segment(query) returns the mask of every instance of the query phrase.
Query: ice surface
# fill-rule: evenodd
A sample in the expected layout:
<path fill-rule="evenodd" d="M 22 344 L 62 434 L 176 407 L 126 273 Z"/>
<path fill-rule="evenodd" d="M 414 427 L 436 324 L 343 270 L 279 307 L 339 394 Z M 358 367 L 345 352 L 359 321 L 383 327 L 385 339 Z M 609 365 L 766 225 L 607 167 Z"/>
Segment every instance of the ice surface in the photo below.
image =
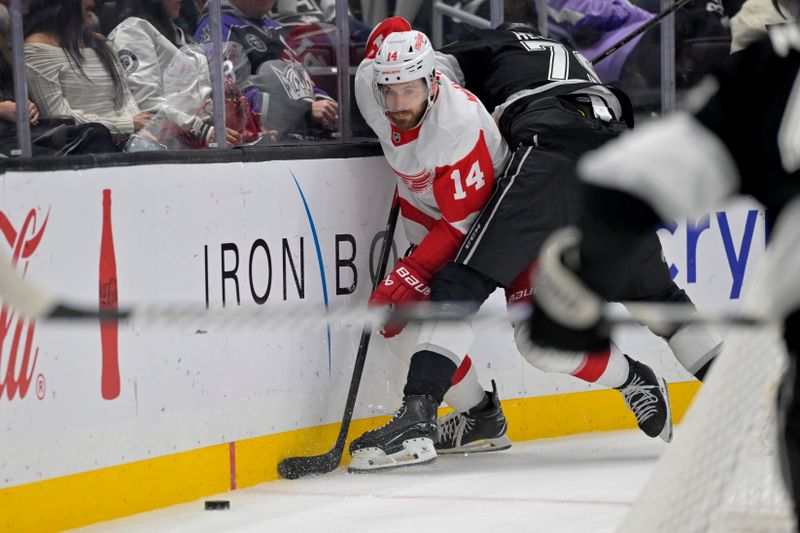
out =
<path fill-rule="evenodd" d="M 403 532 L 500 532 L 595 533 L 612 532 L 630 507 L 660 454 L 667 445 L 658 439 L 650 439 L 638 431 L 621 431 L 518 443 L 508 451 L 470 455 L 440 456 L 433 465 L 368 474 L 348 474 L 343 468 L 331 474 L 293 481 L 276 481 L 241 490 L 211 496 L 192 502 L 76 530 L 84 532 L 118 532 L 149 531 L 172 532 Z M 229 511 L 204 511 L 205 499 L 228 499 L 232 504 Z"/>

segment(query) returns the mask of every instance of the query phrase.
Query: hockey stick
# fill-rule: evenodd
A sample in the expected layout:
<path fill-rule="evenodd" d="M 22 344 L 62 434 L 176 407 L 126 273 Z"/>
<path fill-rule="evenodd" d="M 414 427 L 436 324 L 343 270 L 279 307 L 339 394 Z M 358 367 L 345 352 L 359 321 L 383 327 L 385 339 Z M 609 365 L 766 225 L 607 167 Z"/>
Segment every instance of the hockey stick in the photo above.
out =
<path fill-rule="evenodd" d="M 634 39 L 662 21 L 667 16 L 671 14 L 688 3 L 691 0 L 678 0 L 672 5 L 656 15 L 651 19 L 634 30 L 629 34 L 591 60 L 591 64 L 595 65 Z"/>
<path fill-rule="evenodd" d="M 307 475 L 327 473 L 337 468 L 340 463 L 353 414 L 371 336 L 372 325 L 367 325 L 363 329 L 354 365 L 353 373 L 338 436 L 332 449 L 320 455 L 312 456 L 297 456 L 284 459 L 278 465 L 278 474 L 286 479 L 296 479 Z M 379 259 L 377 275 L 373 282 L 373 292 L 385 275 L 399 212 L 399 202 L 397 190 L 395 190 Z"/>
<path fill-rule="evenodd" d="M 130 312 L 126 310 L 117 311 L 101 312 L 95 308 L 85 308 L 68 304 L 60 301 L 28 282 L 16 272 L 10 262 L 5 258 L 0 258 L 0 294 L 5 304 L 9 305 L 29 318 L 49 320 L 68 319 L 94 319 L 107 318 L 114 319 L 119 318 L 124 320 L 130 317 Z"/>
<path fill-rule="evenodd" d="M 122 308 L 115 311 L 83 306 L 77 303 L 58 299 L 42 291 L 18 275 L 4 260 L 0 259 L 0 293 L 3 303 L 31 319 L 42 321 L 60 321 L 77 322 L 107 320 L 136 323 L 140 325 L 199 326 L 207 325 L 239 327 L 273 325 L 285 329 L 302 331 L 321 324 L 341 323 L 363 324 L 365 328 L 391 321 L 420 322 L 434 318 L 439 321 L 468 319 L 477 323 L 502 323 L 524 321 L 530 317 L 530 308 L 523 305 L 516 305 L 503 312 L 485 312 L 475 316 L 468 310 L 442 303 L 425 302 L 398 310 L 353 308 L 318 309 L 306 306 L 282 306 L 274 308 L 226 308 L 211 310 L 194 305 L 160 304 Z M 642 323 L 680 325 L 695 323 L 746 326 L 762 326 L 782 320 L 778 317 L 731 311 L 697 309 L 689 304 L 643 302 L 622 302 L 623 307 L 607 303 L 602 312 L 604 321 L 613 326 L 637 325 Z"/>
<path fill-rule="evenodd" d="M 283 328 L 302 330 L 325 323 L 353 323 L 364 324 L 365 330 L 373 325 L 394 321 L 457 320 L 468 318 L 474 322 L 503 323 L 527 320 L 531 309 L 523 305 L 516 305 L 500 313 L 485 312 L 474 317 L 469 310 L 447 304 L 426 302 L 406 307 L 400 310 L 352 308 L 317 309 L 309 306 L 265 308 L 226 308 L 211 310 L 193 305 L 167 304 L 155 304 L 151 306 L 136 306 L 115 310 L 101 310 L 65 300 L 61 300 L 41 290 L 20 276 L 5 259 L 0 258 L 0 293 L 3 303 L 31 319 L 43 321 L 84 321 L 113 320 L 142 324 L 179 326 L 183 325 L 248 326 L 278 325 Z M 613 326 L 636 325 L 641 323 L 680 325 L 695 323 L 747 326 L 761 326 L 780 321 L 780 316 L 767 316 L 744 312 L 699 309 L 687 304 L 644 302 L 622 302 L 625 309 L 613 304 L 607 304 L 602 311 L 604 320 Z M 389 260 L 385 241 L 381 251 L 380 261 Z M 386 265 L 379 261 L 379 280 L 385 273 Z M 394 204 L 389 216 L 396 217 Z M 387 225 L 387 231 L 394 231 L 394 225 Z"/>
<path fill-rule="evenodd" d="M 619 326 L 681 326 L 691 324 L 709 324 L 726 326 L 761 327 L 780 322 L 782 317 L 761 315 L 755 313 L 718 310 L 707 310 L 697 309 L 693 304 L 649 302 L 631 302 L 606 303 L 601 310 L 601 321 L 611 328 Z M 520 323 L 531 318 L 531 306 L 524 304 L 514 304 L 502 313 L 493 313 L 474 316 L 468 310 L 461 311 L 456 307 L 426 302 L 391 312 L 387 317 L 380 317 L 384 320 L 418 322 L 433 319 L 441 321 L 458 321 L 469 320 L 473 322 L 488 323 L 503 322 Z"/>

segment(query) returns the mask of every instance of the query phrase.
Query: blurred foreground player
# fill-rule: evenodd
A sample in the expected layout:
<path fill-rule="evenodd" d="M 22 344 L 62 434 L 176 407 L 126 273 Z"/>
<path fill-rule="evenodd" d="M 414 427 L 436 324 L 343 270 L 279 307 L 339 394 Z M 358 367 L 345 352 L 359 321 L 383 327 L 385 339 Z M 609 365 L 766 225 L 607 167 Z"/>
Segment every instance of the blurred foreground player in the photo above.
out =
<path fill-rule="evenodd" d="M 537 277 L 531 328 L 532 341 L 543 346 L 573 349 L 576 341 L 588 346 L 605 343 L 608 326 L 602 322 L 600 298 L 608 298 L 610 280 L 622 281 L 631 271 L 623 260 L 631 241 L 657 223 L 714 208 L 720 201 L 734 194 L 752 195 L 766 207 L 767 223 L 776 227 L 765 257 L 765 273 L 749 288 L 768 315 L 784 319 L 784 337 L 794 368 L 800 351 L 800 179 L 800 25 L 797 18 L 800 8 L 799 0 L 786 0 L 779 9 L 792 14 L 794 22 L 772 28 L 768 37 L 733 55 L 719 70 L 699 85 L 690 101 L 696 102 L 696 112 L 681 112 L 625 136 L 586 156 L 578 167 L 592 200 L 593 224 L 582 223 L 552 235 Z M 800 383 L 796 369 L 787 373 L 780 401 L 787 482 L 797 508 L 800 487 Z M 574 341 L 568 346 L 562 341 L 567 335 Z"/>

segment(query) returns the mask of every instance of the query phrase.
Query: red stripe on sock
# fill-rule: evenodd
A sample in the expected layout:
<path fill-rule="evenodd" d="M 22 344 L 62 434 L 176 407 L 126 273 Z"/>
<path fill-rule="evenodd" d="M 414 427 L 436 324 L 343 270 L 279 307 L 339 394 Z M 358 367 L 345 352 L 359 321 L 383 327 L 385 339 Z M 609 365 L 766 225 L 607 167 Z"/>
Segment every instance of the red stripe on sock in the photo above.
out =
<path fill-rule="evenodd" d="M 451 386 L 453 386 L 460 382 L 467 374 L 471 367 L 471 359 L 467 354 L 464 358 L 461 364 L 451 379 Z"/>
<path fill-rule="evenodd" d="M 575 377 L 592 383 L 597 381 L 607 368 L 610 355 L 610 348 L 600 352 L 591 352 L 586 354 L 584 361 L 578 369 L 571 374 Z"/>

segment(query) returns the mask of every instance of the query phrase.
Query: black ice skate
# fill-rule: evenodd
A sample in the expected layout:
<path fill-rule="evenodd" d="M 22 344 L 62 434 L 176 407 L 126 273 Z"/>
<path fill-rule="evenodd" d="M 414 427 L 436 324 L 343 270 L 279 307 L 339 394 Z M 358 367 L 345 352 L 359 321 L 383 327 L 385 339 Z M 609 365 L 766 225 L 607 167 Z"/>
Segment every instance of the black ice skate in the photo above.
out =
<path fill-rule="evenodd" d="M 644 364 L 633 360 L 626 355 L 630 365 L 630 371 L 627 381 L 617 389 L 621 392 L 628 407 L 634 414 L 641 430 L 650 437 L 659 437 L 666 442 L 671 442 L 673 429 L 667 384 L 663 378 L 657 378 L 652 369 Z"/>
<path fill-rule="evenodd" d="M 492 381 L 492 393 L 486 392 L 489 399 L 488 404 L 480 409 L 474 408 L 462 413 L 453 412 L 446 415 L 439 420 L 439 440 L 435 443 L 436 452 L 444 454 L 455 453 L 502 451 L 511 447 L 511 440 L 506 436 L 507 422 L 502 410 L 494 381 Z"/>
<path fill-rule="evenodd" d="M 351 472 L 364 472 L 433 462 L 436 458 L 434 443 L 437 437 L 437 425 L 436 420 L 438 405 L 433 397 L 421 395 L 409 395 L 403 398 L 403 404 L 391 420 L 381 428 L 369 431 L 353 441 L 349 448 L 352 460 L 347 469 Z"/>

